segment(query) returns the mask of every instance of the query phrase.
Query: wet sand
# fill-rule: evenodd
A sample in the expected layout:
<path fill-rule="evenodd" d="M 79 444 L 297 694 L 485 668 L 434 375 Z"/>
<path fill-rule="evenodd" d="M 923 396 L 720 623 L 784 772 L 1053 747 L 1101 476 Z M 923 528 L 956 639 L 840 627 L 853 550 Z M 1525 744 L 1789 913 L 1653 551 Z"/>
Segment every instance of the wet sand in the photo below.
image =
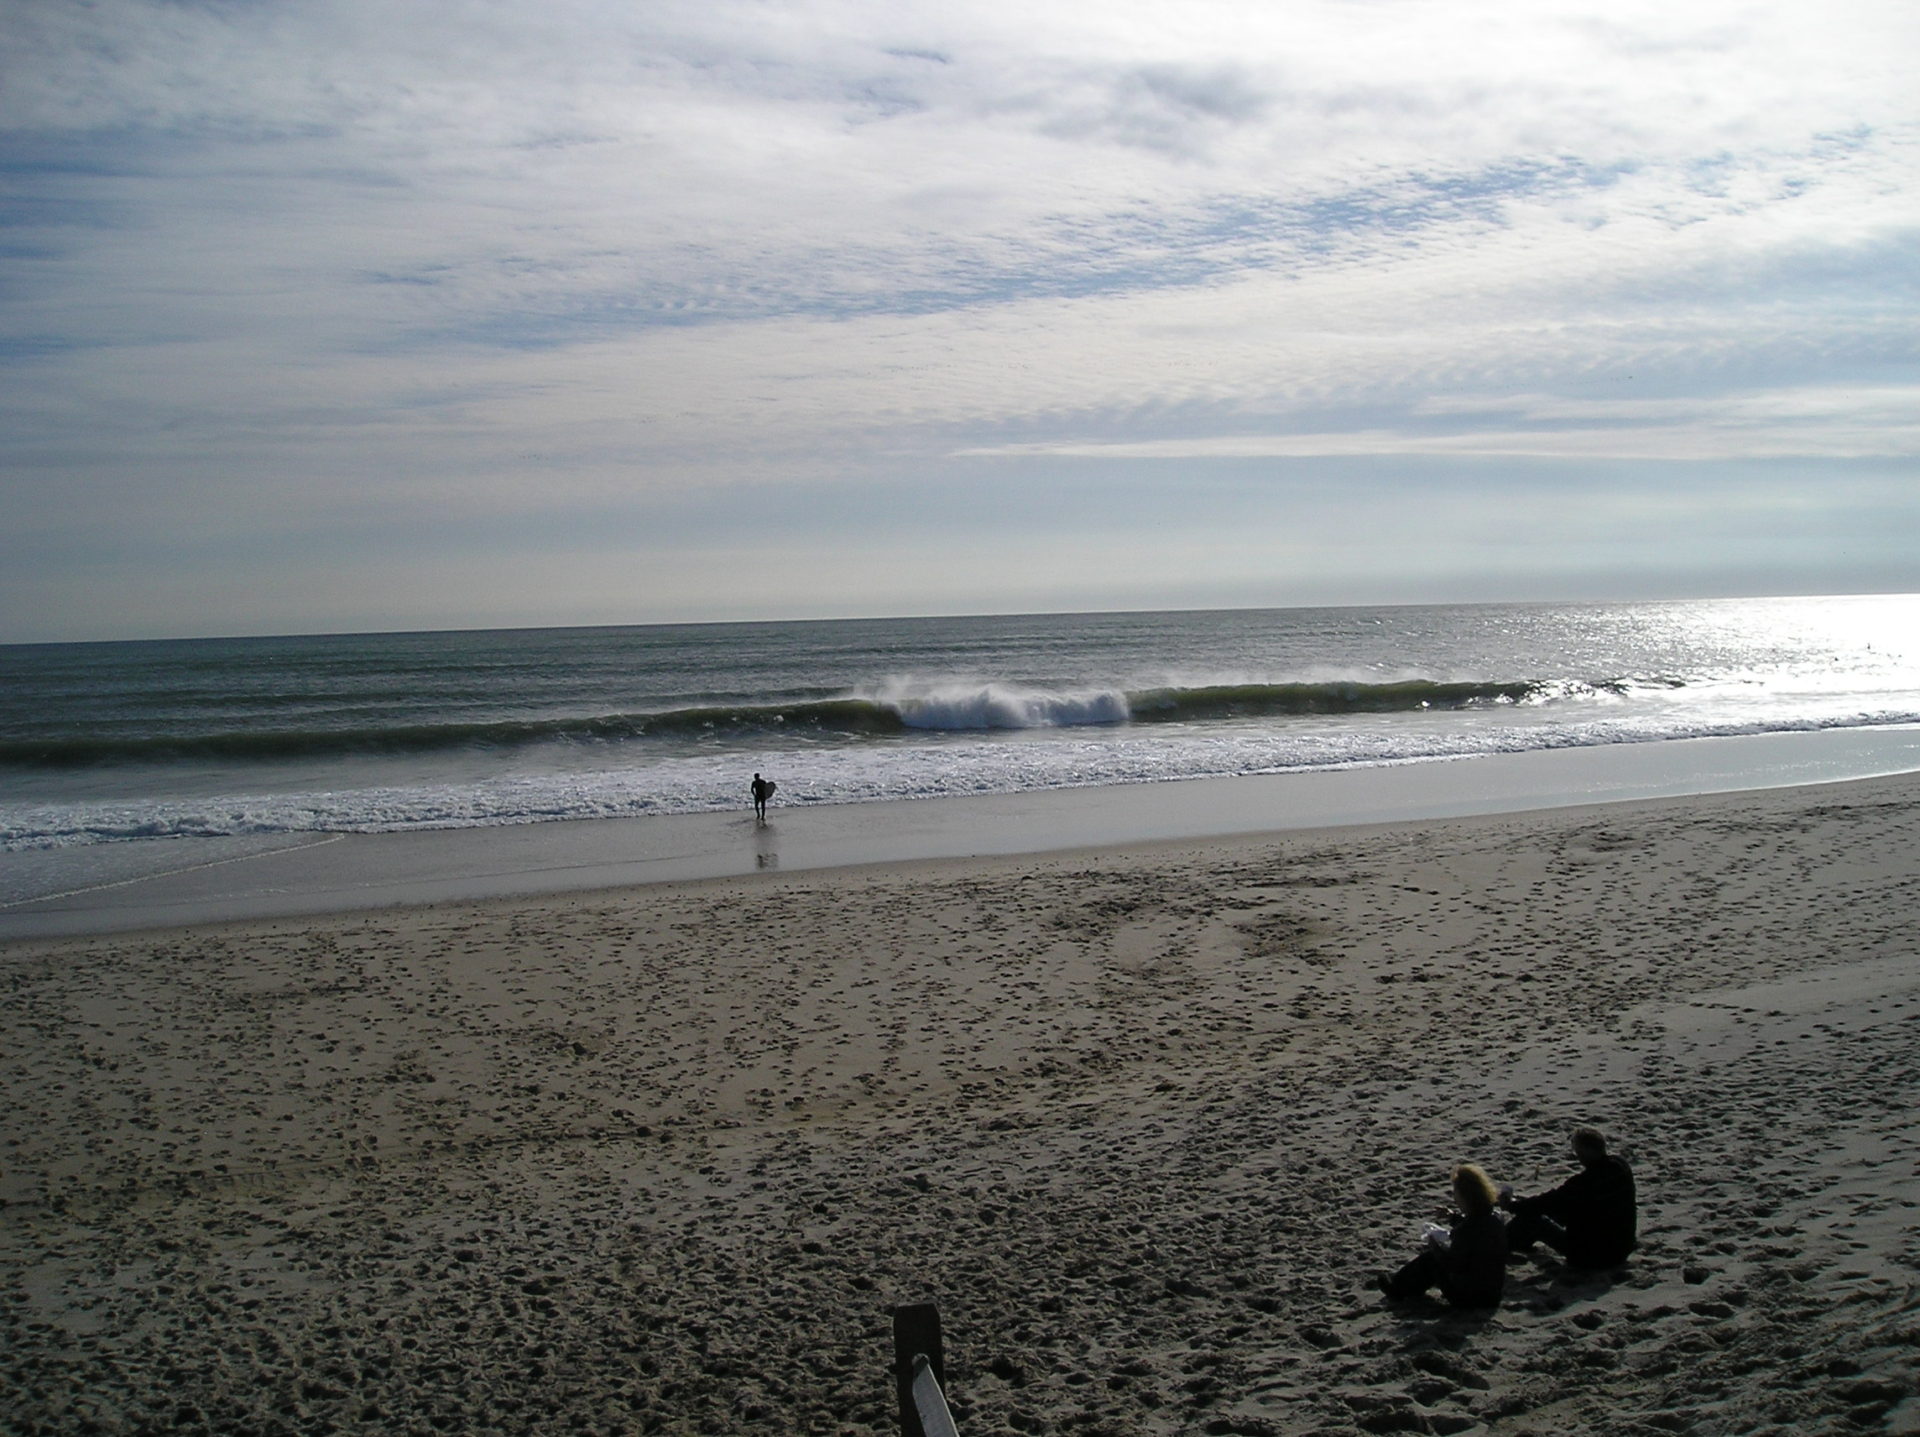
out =
<path fill-rule="evenodd" d="M 1920 726 L 1892 726 L 1541 750 L 1446 761 L 865 804 L 809 804 L 803 781 L 784 787 L 761 825 L 746 808 L 725 812 L 382 833 L 281 833 L 202 837 L 172 836 L 0 854 L 0 945 L 13 940 L 372 909 L 491 897 L 528 898 L 641 884 L 855 866 L 875 862 L 1066 851 L 1119 842 L 1209 838 L 1799 785 L 1920 771 Z"/>
<path fill-rule="evenodd" d="M 922 862 L 23 943 L 1 947 L 0 1380 L 8 1432 L 894 1432 L 888 1308 L 938 1301 L 962 1433 L 1920 1432 L 1920 960 L 1920 778 L 1010 858 Z M 1384 1304 L 1367 1280 L 1407 1256 L 1461 1158 L 1529 1191 L 1567 1173 L 1566 1135 L 1579 1122 L 1608 1130 L 1642 1183 L 1642 1250 L 1618 1272 L 1569 1274 L 1545 1252 L 1510 1265 L 1506 1304 L 1490 1316 Z"/>

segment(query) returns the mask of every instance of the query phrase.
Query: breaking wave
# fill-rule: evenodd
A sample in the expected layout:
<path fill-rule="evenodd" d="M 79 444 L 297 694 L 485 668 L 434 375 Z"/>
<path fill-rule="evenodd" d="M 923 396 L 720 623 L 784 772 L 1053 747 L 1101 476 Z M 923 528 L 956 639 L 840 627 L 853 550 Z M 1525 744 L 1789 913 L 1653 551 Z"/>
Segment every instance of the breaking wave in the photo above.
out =
<path fill-rule="evenodd" d="M 477 749 L 512 749 L 547 744 L 622 744 L 649 740 L 748 739 L 786 735 L 852 740 L 918 731 L 988 731 L 1221 721 L 1297 716 L 1483 709 L 1625 692 L 1635 686 L 1678 687 L 1679 681 L 1609 679 L 1580 684 L 1523 680 L 1470 682 L 1349 680 L 1160 687 L 1131 692 L 1114 688 L 1051 690 L 998 682 L 896 680 L 869 694 L 762 704 L 692 706 L 658 712 L 494 721 L 419 721 L 403 724 L 238 728 L 194 732 L 118 734 L 112 732 L 0 739 L 0 764 L 40 769 L 201 760 L 260 763 L 364 754 L 412 754 Z"/>

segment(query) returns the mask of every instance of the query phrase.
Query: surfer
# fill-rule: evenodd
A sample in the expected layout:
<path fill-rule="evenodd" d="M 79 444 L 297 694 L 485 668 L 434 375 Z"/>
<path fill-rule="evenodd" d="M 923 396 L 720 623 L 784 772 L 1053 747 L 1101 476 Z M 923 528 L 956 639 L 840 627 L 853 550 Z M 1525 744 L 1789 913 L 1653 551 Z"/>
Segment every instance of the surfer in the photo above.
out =
<path fill-rule="evenodd" d="M 777 786 L 772 780 L 764 780 L 757 771 L 753 777 L 750 789 L 757 822 L 765 823 L 767 801 L 774 793 Z"/>

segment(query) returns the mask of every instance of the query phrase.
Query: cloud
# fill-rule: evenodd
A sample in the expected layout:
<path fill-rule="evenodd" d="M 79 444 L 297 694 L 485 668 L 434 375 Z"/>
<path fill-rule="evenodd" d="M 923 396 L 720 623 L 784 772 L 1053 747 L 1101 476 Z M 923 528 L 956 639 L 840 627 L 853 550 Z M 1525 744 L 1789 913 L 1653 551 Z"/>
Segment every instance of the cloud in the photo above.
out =
<path fill-rule="evenodd" d="M 1148 440 L 1079 442 L 1059 439 L 958 450 L 962 457 L 1054 457 L 1084 459 L 1212 459 L 1415 456 L 1637 461 L 1762 460 L 1792 458 L 1865 459 L 1920 459 L 1920 386 L 1744 393 L 1729 399 L 1669 398 L 1570 399 L 1547 395 L 1431 397 L 1410 408 L 1409 418 L 1480 422 L 1468 428 L 1217 434 Z"/>
<path fill-rule="evenodd" d="M 1831 428 L 1820 432 L 1712 427 L 1691 424 L 1623 429 L 1485 430 L 1463 435 L 1416 435 L 1360 430 L 1333 433 L 1255 434 L 1114 443 L 1014 445 L 957 451 L 967 457 L 1057 456 L 1086 459 L 1412 456 L 1642 461 L 1739 460 L 1774 458 L 1911 458 L 1920 453 L 1920 423 L 1900 427 Z"/>
<path fill-rule="evenodd" d="M 850 475 L 910 509 L 944 466 L 1020 469 L 1177 459 L 1190 466 L 1291 458 L 1729 464 L 1750 460 L 1911 461 L 1920 244 L 1909 67 L 1919 24 L 1905 4 L 1528 7 L 1464 0 L 1433 4 L 1002 4 L 559 0 L 534 8 L 480 0 L 420 9 L 356 0 L 246 4 L 106 0 L 23 10 L 0 49 L 0 373 L 0 521 L 17 533 L 112 549 L 125 535 L 213 533 L 236 547 L 304 533 L 337 556 L 356 526 L 451 510 L 519 516 L 784 488 L 803 498 Z M 72 595 L 53 584 L 35 604 L 50 614 Z M 956 586 L 984 559 L 956 555 Z"/>

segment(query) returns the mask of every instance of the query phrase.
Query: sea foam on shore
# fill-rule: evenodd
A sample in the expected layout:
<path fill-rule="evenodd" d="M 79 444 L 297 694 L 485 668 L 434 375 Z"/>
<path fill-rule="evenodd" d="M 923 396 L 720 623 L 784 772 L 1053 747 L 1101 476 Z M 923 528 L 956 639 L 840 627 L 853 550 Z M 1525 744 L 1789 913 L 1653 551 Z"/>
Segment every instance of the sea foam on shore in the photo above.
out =
<path fill-rule="evenodd" d="M 634 884 L 973 855 L 1034 853 L 1116 844 L 1328 827 L 1791 785 L 1920 770 L 1920 727 L 1909 726 L 1545 751 L 1445 762 L 906 802 L 790 808 L 782 791 L 763 825 L 742 807 L 730 813 L 379 834 L 264 834 L 246 838 L 175 838 L 0 854 L 0 940 L 382 907 L 398 904 L 585 890 Z"/>

